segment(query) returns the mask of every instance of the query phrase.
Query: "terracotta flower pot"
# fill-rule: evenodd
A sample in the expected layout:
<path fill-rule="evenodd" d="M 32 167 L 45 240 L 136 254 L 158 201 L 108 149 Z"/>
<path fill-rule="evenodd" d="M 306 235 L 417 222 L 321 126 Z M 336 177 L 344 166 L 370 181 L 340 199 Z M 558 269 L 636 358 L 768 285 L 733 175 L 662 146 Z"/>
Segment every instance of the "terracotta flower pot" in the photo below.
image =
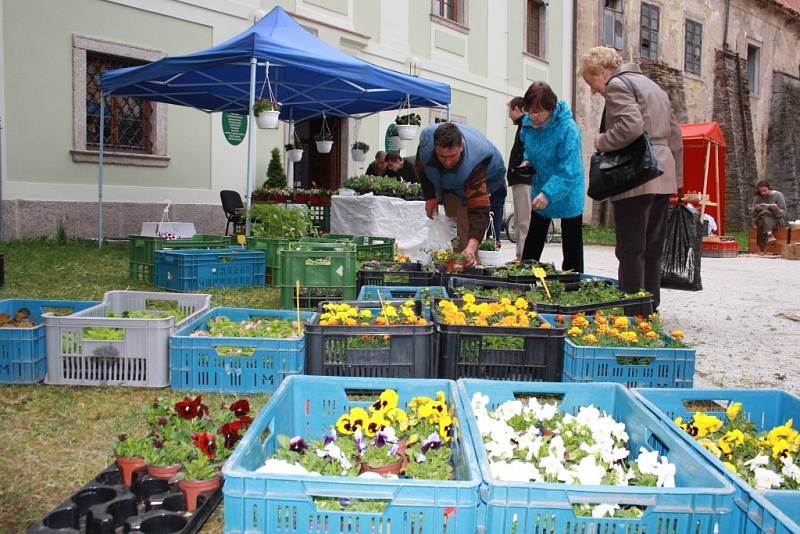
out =
<path fill-rule="evenodd" d="M 446 271 L 449 273 L 461 273 L 465 270 L 465 265 L 463 261 L 451 260 L 446 264 Z"/>
<path fill-rule="evenodd" d="M 222 480 L 222 476 L 220 475 L 210 479 L 204 480 L 180 480 L 178 483 L 179 488 L 183 491 L 185 495 L 187 511 L 192 512 L 196 510 L 197 506 L 197 498 L 200 493 L 216 490 L 221 484 Z"/>
<path fill-rule="evenodd" d="M 132 475 L 135 470 L 147 466 L 143 458 L 135 457 L 124 457 L 116 456 L 116 462 L 122 474 L 123 481 L 125 485 L 130 487 L 132 483 Z"/>
<path fill-rule="evenodd" d="M 148 465 L 147 468 L 148 473 L 151 477 L 163 479 L 169 479 L 176 475 L 177 473 L 182 467 L 180 464 L 176 464 L 169 466 L 152 466 Z"/>
<path fill-rule="evenodd" d="M 400 461 L 379 467 L 373 467 L 364 461 L 360 465 L 360 473 L 369 472 L 373 472 L 382 475 L 391 474 L 399 476 L 408 463 L 408 457 L 405 451 L 406 445 L 404 441 L 401 441 L 398 445 L 397 455 L 402 459 Z"/>

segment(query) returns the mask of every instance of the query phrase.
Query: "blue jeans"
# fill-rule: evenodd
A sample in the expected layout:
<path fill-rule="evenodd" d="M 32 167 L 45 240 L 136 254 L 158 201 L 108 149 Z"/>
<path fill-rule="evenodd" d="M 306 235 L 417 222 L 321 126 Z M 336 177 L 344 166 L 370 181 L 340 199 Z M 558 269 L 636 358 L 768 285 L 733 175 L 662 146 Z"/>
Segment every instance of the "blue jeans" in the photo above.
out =
<path fill-rule="evenodd" d="M 490 194 L 490 208 L 493 218 L 495 236 L 499 241 L 503 222 L 504 205 L 507 193 L 507 189 L 504 185 L 503 187 Z"/>

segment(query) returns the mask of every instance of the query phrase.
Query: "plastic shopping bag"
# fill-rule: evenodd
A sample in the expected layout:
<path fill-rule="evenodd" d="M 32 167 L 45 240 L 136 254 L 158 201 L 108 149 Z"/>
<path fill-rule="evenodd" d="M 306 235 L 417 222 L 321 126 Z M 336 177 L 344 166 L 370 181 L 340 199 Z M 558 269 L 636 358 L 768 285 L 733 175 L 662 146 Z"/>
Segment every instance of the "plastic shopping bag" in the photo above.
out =
<path fill-rule="evenodd" d="M 677 206 L 669 208 L 666 227 L 666 234 L 663 253 L 663 262 L 661 282 L 662 287 L 694 291 L 702 290 L 701 273 L 701 260 L 703 227 L 699 220 L 698 215 L 690 210 L 679 201 Z"/>

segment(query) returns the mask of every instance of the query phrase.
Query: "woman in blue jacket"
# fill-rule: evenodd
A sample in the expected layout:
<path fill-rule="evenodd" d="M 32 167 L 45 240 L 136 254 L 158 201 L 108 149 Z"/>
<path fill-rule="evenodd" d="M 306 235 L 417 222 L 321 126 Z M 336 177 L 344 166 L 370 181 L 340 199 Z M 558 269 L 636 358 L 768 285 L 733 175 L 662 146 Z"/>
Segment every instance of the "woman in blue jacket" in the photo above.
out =
<path fill-rule="evenodd" d="M 580 132 L 565 101 L 559 101 L 549 85 L 543 82 L 534 82 L 525 93 L 524 99 L 527 115 L 523 120 L 520 136 L 525 148 L 525 160 L 522 165 L 532 165 L 535 172 L 532 178 L 532 211 L 530 224 L 521 259 L 540 260 L 551 219 L 557 218 L 561 220 L 563 262 L 562 269 L 583 272 L 582 215 L 584 204 L 584 173 L 581 158 Z"/>

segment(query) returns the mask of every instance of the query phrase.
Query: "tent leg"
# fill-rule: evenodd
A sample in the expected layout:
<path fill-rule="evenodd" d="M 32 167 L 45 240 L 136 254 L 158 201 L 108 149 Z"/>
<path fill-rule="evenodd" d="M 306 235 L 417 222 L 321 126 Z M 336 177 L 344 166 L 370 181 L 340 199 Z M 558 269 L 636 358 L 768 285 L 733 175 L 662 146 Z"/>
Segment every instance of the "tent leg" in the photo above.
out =
<path fill-rule="evenodd" d="M 294 188 L 294 163 L 290 161 L 287 154 L 286 159 L 286 168 L 287 184 L 287 188 L 292 189 Z M 295 127 L 294 121 L 290 119 L 288 125 L 288 134 L 289 138 L 285 144 L 294 143 Z M 290 117 L 291 115 L 291 109 L 290 111 Z"/>
<path fill-rule="evenodd" d="M 101 249 L 104 238 L 103 223 L 103 190 L 104 168 L 104 128 L 105 96 L 101 91 L 100 100 L 100 113 L 99 136 L 99 159 L 98 182 L 99 186 L 98 195 L 98 209 L 99 213 L 98 226 L 98 245 Z"/>
<path fill-rule="evenodd" d="M 257 58 L 252 57 L 250 63 L 249 111 L 248 144 L 247 178 L 246 201 L 246 218 L 245 235 L 249 237 L 251 228 L 250 214 L 251 210 L 251 195 L 255 163 L 255 138 L 254 131 L 256 127 L 254 110 Z"/>

